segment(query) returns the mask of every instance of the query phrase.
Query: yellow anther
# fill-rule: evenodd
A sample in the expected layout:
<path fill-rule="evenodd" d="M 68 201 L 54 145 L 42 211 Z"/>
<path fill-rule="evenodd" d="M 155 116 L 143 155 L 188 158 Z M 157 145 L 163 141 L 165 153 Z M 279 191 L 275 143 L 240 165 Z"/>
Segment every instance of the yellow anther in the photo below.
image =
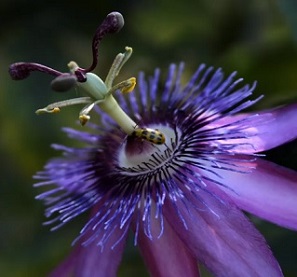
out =
<path fill-rule="evenodd" d="M 56 113 L 60 112 L 60 108 L 56 107 L 52 109 L 51 113 Z"/>
<path fill-rule="evenodd" d="M 126 80 L 127 85 L 125 85 L 125 86 L 121 88 L 121 92 L 124 93 L 129 93 L 133 91 L 135 87 L 136 83 L 136 78 L 134 77 L 129 78 L 131 79 Z"/>
<path fill-rule="evenodd" d="M 85 114 L 83 114 L 79 116 L 79 120 L 82 126 L 83 126 L 90 120 L 90 116 Z"/>

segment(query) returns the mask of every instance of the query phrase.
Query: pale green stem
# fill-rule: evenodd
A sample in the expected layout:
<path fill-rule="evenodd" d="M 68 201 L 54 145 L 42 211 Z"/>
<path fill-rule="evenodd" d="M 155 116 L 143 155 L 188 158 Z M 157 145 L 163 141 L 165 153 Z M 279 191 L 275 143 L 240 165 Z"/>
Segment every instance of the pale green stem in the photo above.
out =
<path fill-rule="evenodd" d="M 104 102 L 98 104 L 100 108 L 116 121 L 118 124 L 126 134 L 131 135 L 137 125 L 122 109 L 118 104 L 114 97 L 112 95 L 108 95 L 105 100 Z"/>

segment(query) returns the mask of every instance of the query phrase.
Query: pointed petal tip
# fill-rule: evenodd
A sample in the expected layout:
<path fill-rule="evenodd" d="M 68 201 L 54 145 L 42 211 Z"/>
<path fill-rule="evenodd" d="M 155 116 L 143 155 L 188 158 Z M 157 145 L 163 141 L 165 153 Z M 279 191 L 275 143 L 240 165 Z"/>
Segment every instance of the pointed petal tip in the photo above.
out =
<path fill-rule="evenodd" d="M 180 213 L 187 223 L 189 230 L 187 231 L 182 225 L 180 218 L 176 213 L 173 207 L 169 205 L 164 206 L 164 213 L 170 225 L 190 251 L 199 261 L 205 265 L 208 270 L 216 276 L 240 276 L 244 277 L 257 276 L 270 276 L 278 277 L 283 276 L 280 268 L 270 249 L 262 236 L 257 230 L 242 213 L 242 212 L 233 205 L 220 201 L 210 194 L 200 191 L 199 195 L 203 201 L 194 199 L 190 196 L 193 205 L 185 207 L 183 203 L 178 204 Z M 210 209 L 205 209 L 206 205 Z"/>

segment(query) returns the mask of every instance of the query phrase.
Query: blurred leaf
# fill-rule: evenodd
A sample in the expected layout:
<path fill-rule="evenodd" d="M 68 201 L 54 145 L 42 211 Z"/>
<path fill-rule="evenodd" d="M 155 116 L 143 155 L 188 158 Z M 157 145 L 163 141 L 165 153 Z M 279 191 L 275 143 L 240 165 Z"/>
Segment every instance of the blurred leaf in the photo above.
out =
<path fill-rule="evenodd" d="M 287 21 L 290 26 L 290 29 L 297 43 L 297 1 L 293 0 L 278 0 L 278 4 L 279 4 L 284 14 Z"/>

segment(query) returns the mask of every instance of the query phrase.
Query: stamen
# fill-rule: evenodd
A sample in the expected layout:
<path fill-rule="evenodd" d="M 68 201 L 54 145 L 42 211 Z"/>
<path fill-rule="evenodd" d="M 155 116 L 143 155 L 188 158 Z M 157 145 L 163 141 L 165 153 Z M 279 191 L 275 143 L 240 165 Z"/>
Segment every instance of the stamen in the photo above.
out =
<path fill-rule="evenodd" d="M 51 109 L 48 109 L 47 107 L 45 108 L 36 110 L 35 114 L 36 113 L 38 115 L 45 113 L 58 113 L 60 112 L 60 108 L 59 107 L 55 107 Z"/>
<path fill-rule="evenodd" d="M 56 113 L 60 111 L 60 108 L 73 105 L 82 104 L 87 104 L 92 102 L 92 99 L 89 97 L 80 97 L 78 98 L 70 99 L 53 103 L 48 105 L 47 107 L 40 109 L 39 109 L 35 112 L 37 115 L 45 113 Z"/>
<path fill-rule="evenodd" d="M 97 104 L 102 102 L 106 100 L 98 100 L 84 107 L 81 111 L 79 115 L 79 120 L 82 126 L 83 126 L 89 121 L 91 117 L 88 115 L 92 109 L 93 109 L 96 104 L 97 106 Z"/>
<path fill-rule="evenodd" d="M 90 116 L 86 114 L 83 114 L 79 116 L 79 120 L 82 126 L 83 126 L 90 120 Z"/>
<path fill-rule="evenodd" d="M 123 84 L 123 87 L 120 89 L 122 93 L 129 93 L 133 91 L 135 87 L 136 83 L 136 79 L 135 77 L 131 77 L 131 78 L 123 82 L 120 83 Z"/>
<path fill-rule="evenodd" d="M 106 78 L 105 83 L 107 88 L 110 89 L 114 80 L 118 75 L 120 71 L 123 66 L 128 60 L 131 57 L 133 50 L 131 47 L 126 46 L 125 48 L 126 52 L 122 53 L 120 53 L 116 56 L 110 69 Z"/>
<path fill-rule="evenodd" d="M 133 91 L 135 87 L 136 83 L 136 78 L 134 77 L 132 77 L 128 79 L 119 83 L 111 88 L 108 93 L 109 94 L 113 94 L 116 90 L 120 90 L 123 93 L 129 93 Z"/>

